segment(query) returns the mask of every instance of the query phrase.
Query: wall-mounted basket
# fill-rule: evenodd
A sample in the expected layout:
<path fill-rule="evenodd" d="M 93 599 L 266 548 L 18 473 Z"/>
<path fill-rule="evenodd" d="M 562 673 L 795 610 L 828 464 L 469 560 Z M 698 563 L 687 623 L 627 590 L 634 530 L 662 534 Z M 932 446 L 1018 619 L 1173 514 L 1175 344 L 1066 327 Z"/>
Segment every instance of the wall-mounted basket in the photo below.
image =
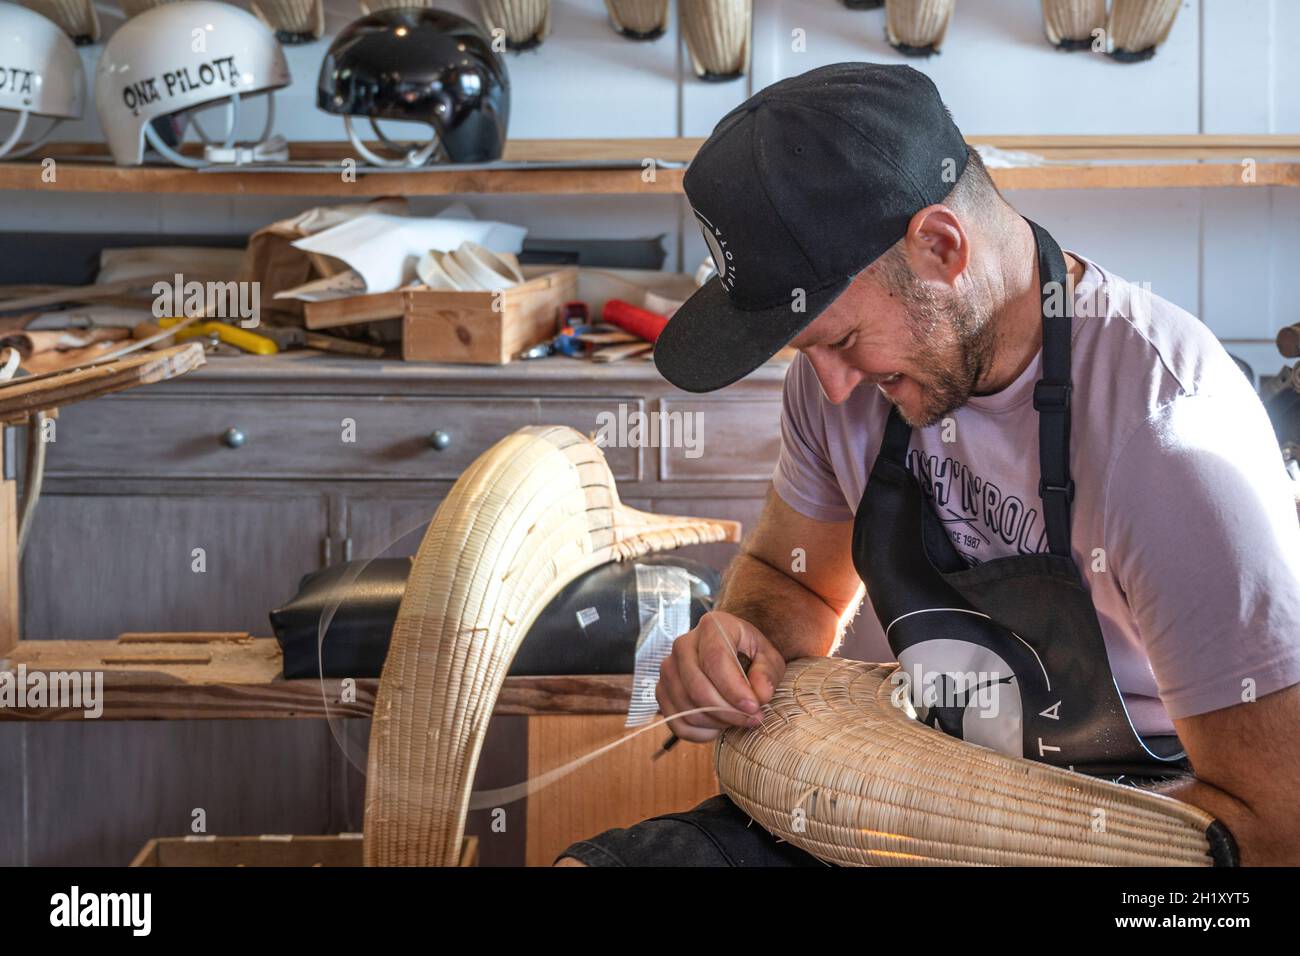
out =
<path fill-rule="evenodd" d="M 955 0 L 886 0 L 886 34 L 888 43 L 897 51 L 907 56 L 929 57 L 939 52 L 955 7 Z"/>
<path fill-rule="evenodd" d="M 550 0 L 480 0 L 480 8 L 485 26 L 490 34 L 499 29 L 504 33 L 507 49 L 515 52 L 533 49 L 540 45 L 549 34 L 551 23 L 551 9 Z"/>
<path fill-rule="evenodd" d="M 704 81 L 719 82 L 737 79 L 749 73 L 752 44 L 752 0 L 679 0 L 682 32 L 697 76 Z"/>
<path fill-rule="evenodd" d="M 1110 46 L 1110 57 L 1124 63 L 1142 62 L 1153 57 L 1157 48 L 1167 39 L 1182 0 L 1112 0 L 1107 29 Z"/>
<path fill-rule="evenodd" d="M 1045 33 L 1052 45 L 1063 51 L 1091 50 L 1095 41 L 1094 32 L 1106 29 L 1107 17 L 1106 0 L 1042 0 Z"/>
<path fill-rule="evenodd" d="M 98 41 L 101 35 L 101 27 L 97 11 L 92 0 L 17 0 L 21 5 L 52 20 L 78 45 L 88 45 Z"/>
<path fill-rule="evenodd" d="M 151 9 L 168 3 L 181 2 L 181 0 L 118 0 L 118 4 L 128 19 L 135 17 Z"/>
<path fill-rule="evenodd" d="M 670 9 L 670 0 L 605 0 L 612 26 L 618 34 L 628 39 L 640 41 L 654 40 L 660 37 L 666 32 Z"/>
<path fill-rule="evenodd" d="M 274 31 L 277 39 L 281 44 L 292 45 L 311 42 L 321 37 L 325 30 L 324 0 L 251 0 L 251 11 Z"/>

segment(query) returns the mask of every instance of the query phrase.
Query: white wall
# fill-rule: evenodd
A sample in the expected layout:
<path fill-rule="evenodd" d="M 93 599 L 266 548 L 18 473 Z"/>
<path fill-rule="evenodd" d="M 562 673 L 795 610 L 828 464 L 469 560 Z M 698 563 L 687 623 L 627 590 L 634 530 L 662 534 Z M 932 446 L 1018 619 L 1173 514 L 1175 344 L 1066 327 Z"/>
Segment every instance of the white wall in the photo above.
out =
<path fill-rule="evenodd" d="M 1300 125 L 1300 59 L 1285 53 L 1300 39 L 1300 0 L 1186 0 L 1167 42 L 1149 63 L 1125 65 L 1091 53 L 1057 53 L 1043 37 L 1039 0 L 960 0 L 941 56 L 909 61 L 890 49 L 883 40 L 883 11 L 849 11 L 837 0 L 755 0 L 753 73 L 743 81 L 710 85 L 693 78 L 676 30 L 652 44 L 626 41 L 611 32 L 601 0 L 553 0 L 552 36 L 539 50 L 508 56 L 513 88 L 512 137 L 705 136 L 725 111 L 776 79 L 847 58 L 910 63 L 933 77 L 966 134 L 1071 134 L 1296 133 Z M 1300 256 L 1300 189 L 1264 189 L 1019 192 L 1009 197 L 1024 212 L 1052 229 L 1062 243 L 1195 312 L 1259 371 L 1274 371 L 1282 364 L 1271 343 L 1277 327 L 1300 320 L 1300 309 L 1284 283 Z M 0 193 L 0 229 L 244 232 L 313 203 L 300 199 Z M 473 197 L 470 204 L 481 214 L 520 222 L 538 235 L 628 237 L 669 233 L 670 266 L 693 268 L 707 253 L 682 199 L 675 197 Z M 342 121 L 315 110 L 315 81 L 327 40 L 286 49 L 295 84 L 280 96 L 280 131 L 293 140 L 342 138 Z M 352 0 L 326 0 L 331 32 L 360 12 Z M 61 134 L 69 140 L 98 140 L 98 123 L 92 116 Z M 448 0 L 442 6 L 473 15 L 477 6 L 468 0 Z M 88 75 L 93 76 L 98 47 L 83 49 Z M 805 50 L 792 49 L 795 30 L 803 31 Z M 440 200 L 420 200 L 419 209 L 437 209 Z"/>

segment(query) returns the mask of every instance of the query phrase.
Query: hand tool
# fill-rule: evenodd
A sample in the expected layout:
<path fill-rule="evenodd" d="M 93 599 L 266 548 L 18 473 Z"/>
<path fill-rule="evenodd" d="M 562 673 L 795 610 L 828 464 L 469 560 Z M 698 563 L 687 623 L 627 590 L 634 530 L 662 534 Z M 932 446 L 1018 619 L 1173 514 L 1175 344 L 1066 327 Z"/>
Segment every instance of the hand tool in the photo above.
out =
<path fill-rule="evenodd" d="M 639 336 L 649 342 L 654 343 L 668 323 L 668 319 L 662 315 L 633 305 L 622 300 L 612 299 L 606 302 L 603 312 L 603 320 Z"/>
<path fill-rule="evenodd" d="M 176 337 L 178 342 L 193 338 L 213 336 L 218 340 L 250 353 L 261 355 L 270 355 L 278 352 L 279 348 L 275 341 L 263 335 L 223 322 L 213 320 L 198 323 L 178 333 Z M 165 317 L 158 320 L 159 327 L 169 329 L 181 322 L 181 319 Z"/>

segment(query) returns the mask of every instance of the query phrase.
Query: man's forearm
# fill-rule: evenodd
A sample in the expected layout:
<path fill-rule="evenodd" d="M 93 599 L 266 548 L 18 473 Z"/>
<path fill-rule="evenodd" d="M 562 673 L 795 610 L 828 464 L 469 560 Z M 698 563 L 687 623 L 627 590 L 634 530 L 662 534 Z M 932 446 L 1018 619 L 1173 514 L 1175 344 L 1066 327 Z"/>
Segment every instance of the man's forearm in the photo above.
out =
<path fill-rule="evenodd" d="M 830 654 L 840 638 L 840 615 L 817 595 L 790 576 L 747 553 L 741 553 L 727 568 L 722 594 L 717 609 L 737 616 L 755 625 L 779 649 L 786 660 Z"/>

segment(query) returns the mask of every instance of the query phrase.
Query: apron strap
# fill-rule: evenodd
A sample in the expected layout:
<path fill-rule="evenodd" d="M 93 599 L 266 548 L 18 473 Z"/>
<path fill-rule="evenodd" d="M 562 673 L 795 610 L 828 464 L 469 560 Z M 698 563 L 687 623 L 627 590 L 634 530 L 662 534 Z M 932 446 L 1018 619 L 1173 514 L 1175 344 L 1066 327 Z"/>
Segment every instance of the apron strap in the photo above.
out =
<path fill-rule="evenodd" d="M 1072 324 L 1074 303 L 1062 252 L 1050 233 L 1027 218 L 1036 240 L 1043 329 L 1042 377 L 1035 385 L 1033 405 L 1039 416 L 1039 457 L 1040 471 L 1039 494 L 1043 504 L 1045 524 L 1050 553 L 1071 556 L 1071 509 L 1075 488 L 1069 473 Z"/>
<path fill-rule="evenodd" d="M 912 429 L 901 417 L 897 407 L 891 404 L 878 457 L 906 468 L 906 460 Z"/>

